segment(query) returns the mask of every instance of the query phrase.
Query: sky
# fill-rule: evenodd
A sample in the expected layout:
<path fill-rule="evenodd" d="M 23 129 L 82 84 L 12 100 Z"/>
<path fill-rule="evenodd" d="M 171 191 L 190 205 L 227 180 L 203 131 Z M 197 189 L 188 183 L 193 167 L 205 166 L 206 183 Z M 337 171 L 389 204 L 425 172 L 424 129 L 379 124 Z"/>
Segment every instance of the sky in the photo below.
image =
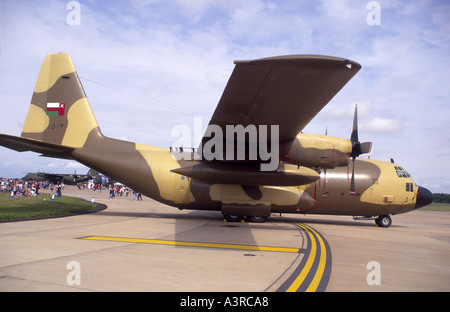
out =
<path fill-rule="evenodd" d="M 40 67 L 47 53 L 65 52 L 70 54 L 102 132 L 108 136 L 168 149 L 177 139 L 171 131 L 178 125 L 189 125 L 195 138 L 195 123 L 200 121 L 206 128 L 234 67 L 233 60 L 246 60 L 290 54 L 314 54 L 335 56 L 354 60 L 362 65 L 362 69 L 305 128 L 303 132 L 329 135 L 350 138 L 354 106 L 358 104 L 360 140 L 374 142 L 370 158 L 388 161 L 392 158 L 412 175 L 416 183 L 436 193 L 450 193 L 450 57 L 450 5 L 449 1 L 411 0 L 405 1 L 325 0 L 321 1 L 205 0 L 55 1 L 1 0 L 0 5 L 0 133 L 20 136 Z M 74 161 L 45 158 L 31 152 L 19 153 L 0 146 L 0 177 L 22 177 L 28 172 L 87 172 L 88 168 Z"/>

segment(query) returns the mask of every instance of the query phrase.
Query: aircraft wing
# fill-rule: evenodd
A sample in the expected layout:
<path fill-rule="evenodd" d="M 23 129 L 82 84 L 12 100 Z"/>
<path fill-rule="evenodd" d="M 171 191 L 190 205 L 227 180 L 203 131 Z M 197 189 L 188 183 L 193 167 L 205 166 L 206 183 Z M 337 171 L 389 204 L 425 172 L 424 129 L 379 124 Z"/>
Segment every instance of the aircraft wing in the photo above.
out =
<path fill-rule="evenodd" d="M 235 61 L 235 67 L 222 96 L 210 121 L 210 125 L 218 125 L 225 131 L 225 125 L 267 125 L 279 125 L 279 141 L 283 142 L 293 139 L 360 69 L 361 65 L 353 61 L 335 57 L 310 55 L 292 55 L 266 58 L 249 61 Z"/>

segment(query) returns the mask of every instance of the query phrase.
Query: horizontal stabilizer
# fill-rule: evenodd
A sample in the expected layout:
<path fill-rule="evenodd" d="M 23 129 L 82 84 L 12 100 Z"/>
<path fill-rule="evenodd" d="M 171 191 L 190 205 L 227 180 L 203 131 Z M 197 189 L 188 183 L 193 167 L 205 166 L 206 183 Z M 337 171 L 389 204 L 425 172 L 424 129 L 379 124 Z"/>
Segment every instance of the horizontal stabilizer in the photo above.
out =
<path fill-rule="evenodd" d="M 19 152 L 30 151 L 36 152 L 41 154 L 46 157 L 51 157 L 67 159 L 71 159 L 70 154 L 74 149 L 71 147 L 63 146 L 50 143 L 43 142 L 31 139 L 9 135 L 4 134 L 0 134 L 0 145 L 14 150 Z"/>

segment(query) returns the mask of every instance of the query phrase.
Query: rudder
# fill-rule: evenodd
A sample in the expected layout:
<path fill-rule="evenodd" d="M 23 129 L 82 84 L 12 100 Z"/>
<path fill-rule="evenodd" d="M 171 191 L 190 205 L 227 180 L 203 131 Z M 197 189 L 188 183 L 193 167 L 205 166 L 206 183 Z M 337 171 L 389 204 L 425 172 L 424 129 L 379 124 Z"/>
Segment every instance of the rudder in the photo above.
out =
<path fill-rule="evenodd" d="M 41 67 L 21 136 L 25 138 L 37 140 L 48 143 L 78 148 L 84 145 L 90 132 L 94 129 L 99 127 L 71 59 L 69 55 L 64 53 L 58 53 L 47 55 Z"/>

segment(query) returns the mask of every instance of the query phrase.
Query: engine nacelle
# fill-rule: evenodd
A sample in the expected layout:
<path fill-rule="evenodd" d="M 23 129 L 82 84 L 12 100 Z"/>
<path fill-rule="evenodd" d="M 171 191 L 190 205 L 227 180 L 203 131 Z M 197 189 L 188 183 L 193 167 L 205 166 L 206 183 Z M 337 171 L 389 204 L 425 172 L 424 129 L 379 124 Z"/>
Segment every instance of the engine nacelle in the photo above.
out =
<path fill-rule="evenodd" d="M 280 147 L 280 159 L 284 162 L 312 168 L 333 168 L 343 166 L 347 166 L 352 152 L 352 144 L 350 140 L 331 136 L 299 133 L 293 141 L 283 143 Z"/>

